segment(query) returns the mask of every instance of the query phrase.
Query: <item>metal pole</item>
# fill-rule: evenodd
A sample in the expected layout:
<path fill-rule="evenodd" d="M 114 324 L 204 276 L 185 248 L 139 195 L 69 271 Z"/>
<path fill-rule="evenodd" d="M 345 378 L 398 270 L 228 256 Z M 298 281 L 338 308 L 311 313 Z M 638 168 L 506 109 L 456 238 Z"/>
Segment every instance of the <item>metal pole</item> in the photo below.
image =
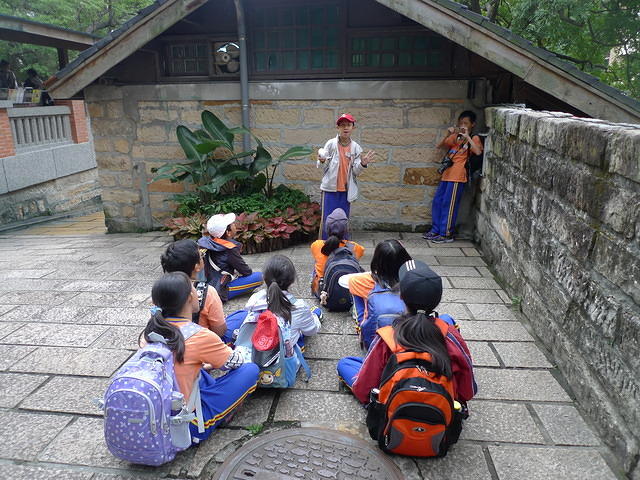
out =
<path fill-rule="evenodd" d="M 242 117 L 242 122 L 244 127 L 249 128 L 249 94 L 246 39 L 246 31 L 245 18 L 242 0 L 234 0 L 236 11 L 238 36 L 238 40 L 240 52 L 240 77 L 241 95 Z M 249 134 L 243 134 L 243 151 L 249 151 L 251 147 L 251 139 Z"/>

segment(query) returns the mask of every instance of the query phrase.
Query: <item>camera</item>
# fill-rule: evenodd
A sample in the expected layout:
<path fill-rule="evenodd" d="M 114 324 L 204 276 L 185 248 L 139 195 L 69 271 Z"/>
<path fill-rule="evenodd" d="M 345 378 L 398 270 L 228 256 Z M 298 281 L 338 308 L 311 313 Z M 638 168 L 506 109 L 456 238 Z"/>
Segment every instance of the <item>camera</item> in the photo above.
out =
<path fill-rule="evenodd" d="M 450 157 L 446 156 L 441 160 L 440 165 L 437 170 L 439 174 L 442 174 L 445 170 L 449 168 L 453 165 L 453 161 Z"/>

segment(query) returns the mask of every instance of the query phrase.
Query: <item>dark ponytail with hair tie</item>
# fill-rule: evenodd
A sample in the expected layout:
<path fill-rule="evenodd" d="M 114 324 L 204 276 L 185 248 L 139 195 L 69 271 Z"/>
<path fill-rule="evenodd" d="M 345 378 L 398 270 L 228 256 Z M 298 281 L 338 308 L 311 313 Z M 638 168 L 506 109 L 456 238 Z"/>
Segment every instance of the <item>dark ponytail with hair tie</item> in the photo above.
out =
<path fill-rule="evenodd" d="M 428 315 L 425 310 L 418 310 L 415 314 L 407 313 L 397 318 L 393 324 L 396 343 L 400 345 L 407 350 L 419 352 L 426 352 L 430 354 L 432 358 L 432 363 L 435 373 L 442 375 L 448 378 L 452 378 L 452 370 L 450 358 L 446 346 L 445 339 L 441 331 L 435 323 L 435 318 Z"/>
<path fill-rule="evenodd" d="M 156 333 L 165 339 L 167 345 L 174 353 L 176 361 L 180 363 L 184 361 L 185 343 L 182 334 L 178 328 L 165 319 L 169 317 L 176 317 L 190 299 L 192 288 L 191 281 L 185 273 L 177 271 L 165 274 L 154 283 L 152 290 L 152 300 L 158 308 L 154 309 L 148 322 L 142 334 L 149 344 L 154 341 L 148 336 L 152 333 Z"/>
<path fill-rule="evenodd" d="M 291 260 L 287 257 L 283 255 L 273 255 L 267 262 L 263 270 L 263 275 L 264 281 L 267 286 L 267 304 L 270 311 L 289 322 L 291 321 L 291 313 L 293 305 L 284 293 L 295 281 L 295 268 Z"/>

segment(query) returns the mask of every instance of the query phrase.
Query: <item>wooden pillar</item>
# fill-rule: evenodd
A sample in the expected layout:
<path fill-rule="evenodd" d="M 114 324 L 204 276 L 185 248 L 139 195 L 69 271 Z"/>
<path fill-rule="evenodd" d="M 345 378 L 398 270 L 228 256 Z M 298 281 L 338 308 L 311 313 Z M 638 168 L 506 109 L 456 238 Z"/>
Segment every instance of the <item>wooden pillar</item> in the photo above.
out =
<path fill-rule="evenodd" d="M 59 69 L 60 69 L 64 68 L 69 62 L 68 51 L 69 50 L 61 48 L 57 48 L 58 57 Z"/>

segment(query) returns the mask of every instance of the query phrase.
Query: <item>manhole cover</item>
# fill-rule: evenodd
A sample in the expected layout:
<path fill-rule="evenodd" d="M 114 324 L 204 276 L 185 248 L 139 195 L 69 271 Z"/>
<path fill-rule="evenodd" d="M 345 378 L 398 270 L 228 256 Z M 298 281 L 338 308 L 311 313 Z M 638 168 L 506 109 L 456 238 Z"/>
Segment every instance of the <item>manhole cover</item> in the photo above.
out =
<path fill-rule="evenodd" d="M 383 453 L 375 447 L 352 435 L 333 430 L 316 428 L 299 428 L 275 432 L 252 440 L 226 460 L 214 477 L 214 480 L 291 480 L 305 479 L 310 480 L 334 479 L 339 480 L 403 480 L 403 475 L 393 462 Z"/>

